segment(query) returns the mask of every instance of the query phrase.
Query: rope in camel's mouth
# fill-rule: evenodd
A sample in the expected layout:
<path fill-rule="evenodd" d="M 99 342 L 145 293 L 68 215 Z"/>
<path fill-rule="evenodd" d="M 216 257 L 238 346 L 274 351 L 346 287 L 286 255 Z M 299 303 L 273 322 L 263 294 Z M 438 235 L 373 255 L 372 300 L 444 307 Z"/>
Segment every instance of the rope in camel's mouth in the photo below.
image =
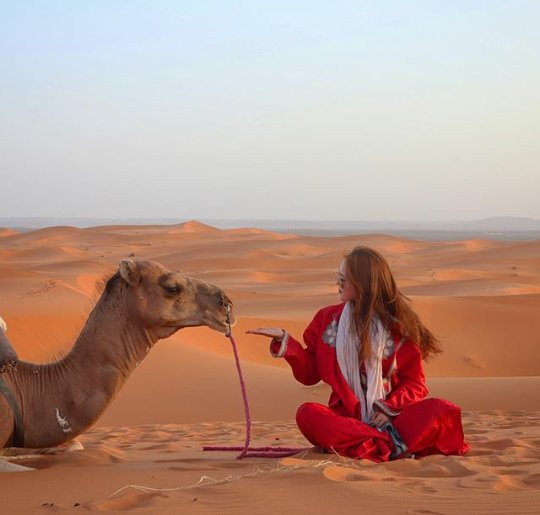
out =
<path fill-rule="evenodd" d="M 246 428 L 246 432 L 244 446 L 204 446 L 202 451 L 241 451 L 237 458 L 240 459 L 247 457 L 273 457 L 277 458 L 290 456 L 307 449 L 303 448 L 285 447 L 272 446 L 250 447 L 251 433 L 251 419 L 246 387 L 241 368 L 236 342 L 232 334 L 230 310 L 230 304 L 226 304 L 225 308 L 227 316 L 228 332 L 224 335 L 230 340 L 232 347 L 241 388 L 245 412 Z"/>

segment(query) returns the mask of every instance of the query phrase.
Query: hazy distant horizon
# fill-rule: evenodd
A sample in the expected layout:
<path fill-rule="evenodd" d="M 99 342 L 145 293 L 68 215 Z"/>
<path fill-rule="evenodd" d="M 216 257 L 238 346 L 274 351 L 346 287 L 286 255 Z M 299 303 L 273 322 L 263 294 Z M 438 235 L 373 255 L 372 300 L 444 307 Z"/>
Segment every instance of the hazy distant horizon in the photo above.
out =
<path fill-rule="evenodd" d="M 220 229 L 232 229 L 250 227 L 285 233 L 289 232 L 307 236 L 334 236 L 381 233 L 413 239 L 436 240 L 457 240 L 479 238 L 507 241 L 540 239 L 540 220 L 511 217 L 497 217 L 479 220 L 435 222 L 403 221 L 363 221 L 259 219 L 206 219 L 196 220 L 184 218 L 90 218 L 78 217 L 8 218 L 0 217 L 0 226 L 21 231 L 27 231 L 57 226 L 71 226 L 83 229 L 99 226 L 116 225 L 179 225 L 194 221 Z"/>
<path fill-rule="evenodd" d="M 161 221 L 169 223 L 185 223 L 191 221 L 196 221 L 203 222 L 208 220 L 227 222 L 258 221 L 263 223 L 280 221 L 287 222 L 300 223 L 304 222 L 313 223 L 333 224 L 364 223 L 383 224 L 387 223 L 435 225 L 440 224 L 457 224 L 483 222 L 490 221 L 507 223 L 511 222 L 518 223 L 540 223 L 540 218 L 512 216 L 496 216 L 474 219 L 460 219 L 458 218 L 426 221 L 417 219 L 401 219 L 399 220 L 387 218 L 381 219 L 333 219 L 311 218 L 281 218 L 277 217 L 271 218 L 201 218 L 186 216 L 165 216 L 159 217 L 125 216 L 121 217 L 105 216 L 51 216 L 44 215 L 40 216 L 0 216 L 0 221 L 21 220 L 36 221 L 45 220 L 114 221 Z"/>

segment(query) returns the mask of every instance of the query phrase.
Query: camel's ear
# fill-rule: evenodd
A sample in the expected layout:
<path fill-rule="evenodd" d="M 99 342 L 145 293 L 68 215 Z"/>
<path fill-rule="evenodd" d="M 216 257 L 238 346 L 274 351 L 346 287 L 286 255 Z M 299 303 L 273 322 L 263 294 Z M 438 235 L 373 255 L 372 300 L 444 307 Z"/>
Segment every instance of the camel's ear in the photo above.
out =
<path fill-rule="evenodd" d="M 123 279 L 131 286 L 137 285 L 140 281 L 140 273 L 138 264 L 136 261 L 129 259 L 125 259 L 120 262 L 119 269 L 120 274 Z"/>

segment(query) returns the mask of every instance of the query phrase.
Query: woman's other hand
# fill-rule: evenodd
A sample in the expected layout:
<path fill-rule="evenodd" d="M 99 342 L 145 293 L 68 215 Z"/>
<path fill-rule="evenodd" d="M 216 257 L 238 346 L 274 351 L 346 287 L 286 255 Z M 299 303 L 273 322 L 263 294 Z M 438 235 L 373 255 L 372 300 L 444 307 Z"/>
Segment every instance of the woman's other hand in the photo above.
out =
<path fill-rule="evenodd" d="M 271 327 L 269 328 L 262 328 L 250 329 L 245 332 L 248 334 L 253 334 L 265 336 L 279 341 L 283 340 L 285 335 L 285 331 L 280 328 Z"/>
<path fill-rule="evenodd" d="M 372 426 L 373 424 L 376 428 L 380 428 L 389 421 L 391 420 L 389 416 L 384 413 L 380 411 L 379 411 L 374 414 L 372 421 Z"/>

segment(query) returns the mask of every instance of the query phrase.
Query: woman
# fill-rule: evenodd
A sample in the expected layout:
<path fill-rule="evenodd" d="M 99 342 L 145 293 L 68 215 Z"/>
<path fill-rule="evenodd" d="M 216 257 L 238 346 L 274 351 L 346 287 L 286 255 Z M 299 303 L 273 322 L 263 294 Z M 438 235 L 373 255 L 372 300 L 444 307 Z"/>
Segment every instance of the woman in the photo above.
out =
<path fill-rule="evenodd" d="M 440 352 L 439 342 L 421 322 L 404 295 L 399 292 L 388 264 L 378 252 L 368 247 L 356 247 L 341 261 L 337 282 L 342 303 L 321 309 L 304 332 L 305 348 L 282 328 L 258 328 L 246 332 L 272 338 L 270 349 L 273 356 L 282 357 L 290 364 L 294 377 L 304 385 L 314 385 L 321 380 L 333 387 L 328 407 L 317 403 L 305 403 L 298 408 L 296 419 L 300 430 L 311 443 L 345 456 L 381 461 L 414 455 L 418 457 L 436 453 L 462 455 L 470 448 L 464 441 L 460 408 L 444 399 L 425 399 L 428 393 L 421 360 Z"/>

